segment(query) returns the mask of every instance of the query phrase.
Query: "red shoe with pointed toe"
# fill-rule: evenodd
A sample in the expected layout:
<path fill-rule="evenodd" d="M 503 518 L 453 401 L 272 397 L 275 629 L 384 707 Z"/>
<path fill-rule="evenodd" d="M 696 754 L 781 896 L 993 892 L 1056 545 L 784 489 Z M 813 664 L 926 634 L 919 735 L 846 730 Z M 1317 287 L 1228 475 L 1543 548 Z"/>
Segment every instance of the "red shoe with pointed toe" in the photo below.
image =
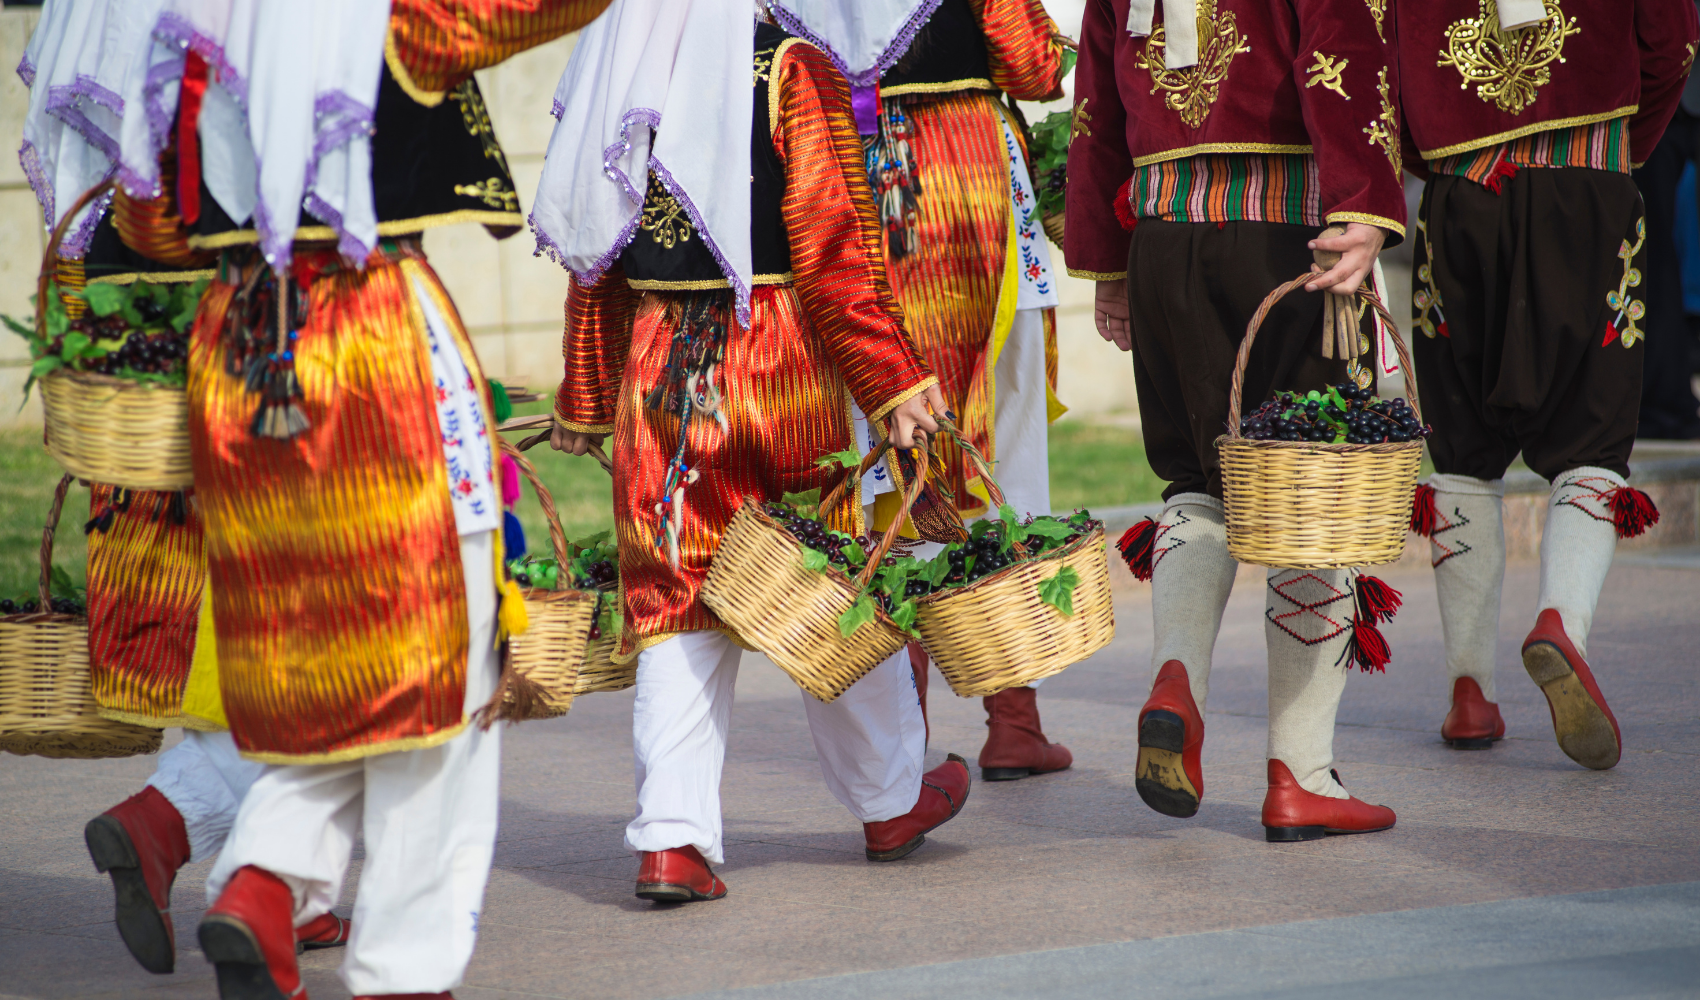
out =
<path fill-rule="evenodd" d="M 275 875 L 252 865 L 238 869 L 199 925 L 199 941 L 206 960 L 215 964 L 220 1000 L 308 1000 L 296 960 L 296 936 L 293 924 L 294 900 L 290 888 Z"/>
<path fill-rule="evenodd" d="M 110 875 L 116 895 L 115 920 L 123 940 L 131 954 L 147 970 L 159 975 L 174 971 L 175 948 L 174 929 L 170 914 L 170 895 L 176 872 L 189 860 L 190 850 L 185 823 L 180 813 L 157 788 L 150 786 L 87 823 L 84 832 L 86 846 L 97 870 Z"/>
<path fill-rule="evenodd" d="M 1010 688 L 982 700 L 987 713 L 988 738 L 979 755 L 978 762 L 984 781 L 1010 780 L 1067 769 L 1072 765 L 1072 754 L 1063 746 L 1049 742 L 1043 734 L 1036 704 L 1036 692 L 1032 687 Z"/>
<path fill-rule="evenodd" d="M 666 903 L 679 903 L 714 900 L 724 897 L 728 891 L 724 882 L 714 875 L 708 864 L 695 846 L 687 846 L 642 854 L 636 892 L 637 898 Z"/>
<path fill-rule="evenodd" d="M 1269 759 L 1267 768 L 1268 786 L 1261 817 L 1268 842 L 1288 842 L 1314 840 L 1330 835 L 1376 832 L 1394 827 L 1396 820 L 1395 812 L 1388 807 L 1368 804 L 1356 798 L 1336 799 L 1309 792 L 1298 784 L 1285 764 L 1281 760 Z M 1330 770 L 1333 780 L 1342 786 L 1337 771 Z"/>
<path fill-rule="evenodd" d="M 1179 660 L 1170 660 L 1161 667 L 1149 697 L 1139 715 L 1139 752 L 1136 767 L 1135 789 L 1145 803 L 1159 813 L 1179 818 L 1189 818 L 1197 813 L 1203 793 L 1201 754 L 1204 731 L 1202 719 L 1192 695 L 1186 669 Z"/>
<path fill-rule="evenodd" d="M 1565 754 L 1582 766 L 1598 770 L 1609 769 L 1617 763 L 1621 754 L 1621 734 L 1616 720 L 1594 679 L 1588 664 L 1579 654 L 1564 630 L 1560 613 L 1550 608 L 1541 611 L 1522 648 L 1522 656 L 1526 670 L 1547 698 L 1557 741 Z"/>
<path fill-rule="evenodd" d="M 926 833 L 955 817 L 965 803 L 971 787 L 971 777 L 965 758 L 951 752 L 946 762 L 923 775 L 921 792 L 916 804 L 907 814 L 888 820 L 864 824 L 867 858 L 871 861 L 893 861 L 908 855 L 924 843 Z"/>
<path fill-rule="evenodd" d="M 352 921 L 328 912 L 295 929 L 298 952 L 345 946 L 348 942 L 352 927 Z"/>
<path fill-rule="evenodd" d="M 1492 743 L 1504 738 L 1505 726 L 1497 705 L 1486 700 L 1477 682 L 1471 677 L 1459 677 L 1454 684 L 1451 708 L 1441 727 L 1442 739 L 1455 749 L 1467 750 L 1488 749 Z"/>

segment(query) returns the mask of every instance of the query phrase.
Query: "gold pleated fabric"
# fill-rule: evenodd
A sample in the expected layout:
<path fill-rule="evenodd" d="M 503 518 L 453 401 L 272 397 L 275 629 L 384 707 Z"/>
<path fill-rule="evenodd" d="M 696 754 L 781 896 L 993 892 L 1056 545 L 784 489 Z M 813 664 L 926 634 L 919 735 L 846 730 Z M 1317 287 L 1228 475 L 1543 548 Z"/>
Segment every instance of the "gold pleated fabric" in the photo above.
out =
<path fill-rule="evenodd" d="M 171 513 L 171 494 L 151 491 L 129 491 L 125 510 L 112 509 L 117 488 L 102 484 L 91 485 L 91 515 L 113 510 L 113 518 L 107 530 L 91 532 L 88 539 L 88 588 L 89 650 L 92 693 L 104 718 L 160 728 L 183 725 L 182 704 L 195 644 L 205 573 L 202 525 L 193 504 L 184 502 L 185 520 L 177 524 Z"/>
<path fill-rule="evenodd" d="M 236 288 L 216 280 L 203 301 L 192 333 L 189 390 L 197 496 L 204 522 L 224 707 L 238 747 L 248 757 L 274 763 L 323 763 L 439 744 L 462 730 L 468 635 L 463 576 L 420 308 L 412 290 L 417 280 L 435 300 L 480 386 L 484 382 L 452 301 L 421 254 L 395 246 L 374 252 L 363 271 L 332 269 L 310 281 L 310 312 L 293 350 L 311 429 L 290 441 L 256 438 L 249 430 L 259 399 L 225 371 L 221 328 Z M 324 264 L 298 249 L 296 271 Z"/>

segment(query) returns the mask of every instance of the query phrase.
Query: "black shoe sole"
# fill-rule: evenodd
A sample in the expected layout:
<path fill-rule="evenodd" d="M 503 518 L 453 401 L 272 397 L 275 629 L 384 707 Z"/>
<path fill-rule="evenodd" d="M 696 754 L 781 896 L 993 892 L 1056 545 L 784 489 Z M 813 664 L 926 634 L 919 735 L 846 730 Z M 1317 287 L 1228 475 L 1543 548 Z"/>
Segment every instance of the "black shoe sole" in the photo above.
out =
<path fill-rule="evenodd" d="M 1185 724 L 1176 713 L 1155 710 L 1145 714 L 1140 724 L 1138 760 L 1136 764 L 1135 789 L 1145 803 L 1155 811 L 1176 818 L 1190 818 L 1198 812 L 1200 801 L 1185 774 L 1182 761 L 1185 739 Z"/>
<path fill-rule="evenodd" d="M 1328 836 L 1338 836 L 1380 832 L 1392 828 L 1391 826 L 1366 830 L 1353 830 L 1333 829 L 1320 826 L 1300 826 L 1302 827 L 1278 828 L 1265 827 L 1267 842 L 1300 842 L 1321 839 Z"/>
<path fill-rule="evenodd" d="M 684 885 L 660 883 L 639 883 L 635 893 L 637 898 L 659 903 L 684 903 L 700 901 L 710 901 L 722 898 L 728 893 L 723 891 L 716 895 L 704 894 Z"/>
<path fill-rule="evenodd" d="M 198 928 L 198 939 L 205 958 L 215 966 L 218 989 L 221 1000 L 291 1000 L 277 986 L 258 943 L 249 929 L 238 921 L 217 915 L 205 917 Z"/>
<path fill-rule="evenodd" d="M 1491 749 L 1492 744 L 1497 741 L 1493 738 L 1459 738 L 1457 739 L 1445 739 L 1446 744 L 1455 750 L 1484 750 Z"/>
<path fill-rule="evenodd" d="M 115 892 L 115 923 L 128 950 L 143 968 L 154 974 L 168 974 L 174 971 L 175 954 L 174 935 L 167 916 L 155 905 L 139 867 L 139 859 L 129 835 L 116 818 L 103 814 L 89 821 L 84 830 L 85 843 L 95 867 L 110 876 Z"/>
<path fill-rule="evenodd" d="M 911 853 L 925 842 L 925 833 L 921 833 L 900 846 L 889 851 L 877 852 L 865 848 L 865 853 L 868 860 L 874 862 L 888 862 L 900 859 Z"/>
<path fill-rule="evenodd" d="M 1022 779 L 1034 773 L 1031 768 L 981 768 L 982 781 L 1002 781 Z"/>

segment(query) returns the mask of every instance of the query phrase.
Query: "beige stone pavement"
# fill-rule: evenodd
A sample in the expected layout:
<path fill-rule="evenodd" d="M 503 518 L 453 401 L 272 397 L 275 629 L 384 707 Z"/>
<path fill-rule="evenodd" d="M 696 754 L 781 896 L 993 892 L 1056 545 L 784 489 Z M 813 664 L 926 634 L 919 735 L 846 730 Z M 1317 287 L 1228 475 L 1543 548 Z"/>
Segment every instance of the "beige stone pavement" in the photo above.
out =
<path fill-rule="evenodd" d="M 1408 602 L 1388 631 L 1395 659 L 1386 676 L 1355 675 L 1347 686 L 1335 748 L 1348 789 L 1399 810 L 1400 824 L 1387 833 L 1291 845 L 1265 844 L 1258 821 L 1264 766 L 1263 602 L 1257 571 L 1242 572 L 1221 637 L 1207 714 L 1206 801 L 1198 817 L 1184 822 L 1150 812 L 1133 793 L 1134 720 L 1149 674 L 1149 589 L 1120 577 L 1115 644 L 1046 684 L 1039 697 L 1048 732 L 1077 755 L 1072 772 L 976 787 L 963 813 L 905 861 L 877 866 L 862 859 L 859 827 L 822 787 L 795 687 L 771 665 L 751 655 L 744 665 L 724 786 L 729 897 L 714 903 L 659 908 L 631 896 L 635 862 L 623 852 L 620 833 L 632 807 L 628 693 L 588 696 L 565 718 L 511 729 L 505 757 L 502 826 L 476 957 L 458 997 L 661 997 L 855 972 L 1343 916 L 1700 879 L 1700 814 L 1694 772 L 1700 757 L 1700 696 L 1692 674 L 1700 631 L 1700 572 L 1630 563 L 1627 554 L 1611 574 L 1591 642 L 1597 672 L 1625 732 L 1626 754 L 1616 770 L 1595 774 L 1570 764 L 1552 742 L 1545 703 L 1519 666 L 1516 647 L 1532 618 L 1537 582 L 1533 565 L 1513 565 L 1507 581 L 1498 663 L 1509 738 L 1490 752 L 1451 752 L 1435 735 L 1446 704 L 1431 574 L 1401 568 L 1388 576 Z M 152 760 L 80 762 L 4 757 L 0 775 L 0 997 L 212 997 L 211 970 L 192 947 L 206 863 L 190 865 L 177 885 L 178 973 L 155 978 L 131 963 L 110 923 L 110 891 L 83 854 L 79 829 L 87 818 L 140 786 Z M 952 749 L 972 758 L 984 734 L 980 704 L 955 698 L 934 674 L 932 759 Z M 304 957 L 313 997 L 343 997 L 333 950 Z"/>

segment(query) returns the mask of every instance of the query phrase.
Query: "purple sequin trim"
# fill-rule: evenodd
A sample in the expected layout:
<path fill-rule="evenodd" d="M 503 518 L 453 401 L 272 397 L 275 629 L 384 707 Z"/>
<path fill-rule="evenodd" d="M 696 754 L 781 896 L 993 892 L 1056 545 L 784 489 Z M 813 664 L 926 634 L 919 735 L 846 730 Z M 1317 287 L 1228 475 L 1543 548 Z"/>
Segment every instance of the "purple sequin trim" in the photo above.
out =
<path fill-rule="evenodd" d="M 73 230 L 68 232 L 60 244 L 60 255 L 70 259 L 81 259 L 86 253 L 95 231 L 106 214 L 113 196 L 112 192 L 108 191 L 91 202 L 86 209 L 82 220 Z"/>
<path fill-rule="evenodd" d="M 564 114 L 565 110 L 564 106 L 558 98 L 553 100 L 550 115 L 558 121 L 559 121 Z"/>
<path fill-rule="evenodd" d="M 736 314 L 741 325 L 747 330 L 751 323 L 750 292 L 749 285 L 741 279 L 726 259 L 707 227 L 701 214 L 682 187 L 675 180 L 663 164 L 652 155 L 649 161 L 650 170 L 658 175 L 664 186 L 683 207 L 730 284 L 734 293 Z"/>
<path fill-rule="evenodd" d="M 145 79 L 142 98 L 148 124 L 149 162 L 132 169 L 126 164 L 120 171 L 120 181 L 131 194 L 146 198 L 158 197 L 161 192 L 158 175 L 145 176 L 139 171 L 152 168 L 157 171 L 158 155 L 169 143 L 176 112 L 176 100 L 166 101 L 164 93 L 166 87 L 180 81 L 184 67 L 181 59 L 152 65 Z"/>
<path fill-rule="evenodd" d="M 331 227 L 338 233 L 338 252 L 346 259 L 359 262 L 362 267 L 372 248 L 364 244 L 344 227 L 341 214 L 315 194 L 309 191 L 305 200 L 305 207 L 312 215 Z"/>
<path fill-rule="evenodd" d="M 124 102 L 121 96 L 100 84 L 93 78 L 79 73 L 70 86 L 71 90 L 104 106 L 121 117 L 124 110 Z"/>
<path fill-rule="evenodd" d="M 942 0 L 922 0 L 890 44 L 880 55 L 873 66 L 860 72 L 852 72 L 837 52 L 815 33 L 793 12 L 782 3 L 773 0 L 769 6 L 776 19 L 786 31 L 809 42 L 826 53 L 833 63 L 853 86 L 871 87 L 877 84 L 879 77 L 907 52 L 919 31 L 936 11 Z"/>
<path fill-rule="evenodd" d="M 72 128 L 110 160 L 115 163 L 120 159 L 119 143 L 89 120 L 79 105 L 80 95 L 70 86 L 50 88 L 46 105 L 46 111 Z"/>
<path fill-rule="evenodd" d="M 245 112 L 247 107 L 247 82 L 226 59 L 222 47 L 218 41 L 200 33 L 188 20 L 175 13 L 162 14 L 154 30 L 155 37 L 182 50 L 193 50 L 205 60 L 217 80 L 237 101 Z"/>
<path fill-rule="evenodd" d="M 20 165 L 43 210 L 44 218 L 51 222 L 55 214 L 55 203 L 54 192 L 50 181 L 40 163 L 39 155 L 32 142 L 25 138 L 20 148 L 18 155 Z"/>
<path fill-rule="evenodd" d="M 373 111 L 341 91 L 333 91 L 318 97 L 315 102 L 316 134 L 309 174 L 315 177 L 317 161 L 329 151 L 346 143 L 358 135 L 371 135 L 375 131 Z M 322 120 L 336 116 L 336 123 L 323 129 Z"/>
<path fill-rule="evenodd" d="M 626 173 L 615 166 L 615 161 L 627 155 L 631 149 L 630 131 L 634 124 L 645 124 L 653 131 L 659 127 L 661 117 L 659 112 L 646 108 L 635 108 L 625 113 L 622 119 L 619 140 L 604 149 L 603 154 L 603 174 L 620 184 L 631 201 L 641 206 L 644 199 L 644 192 L 635 187 Z"/>
<path fill-rule="evenodd" d="M 30 62 L 27 52 L 21 59 L 16 69 L 16 73 L 28 87 L 33 87 L 36 75 L 36 67 Z"/>

